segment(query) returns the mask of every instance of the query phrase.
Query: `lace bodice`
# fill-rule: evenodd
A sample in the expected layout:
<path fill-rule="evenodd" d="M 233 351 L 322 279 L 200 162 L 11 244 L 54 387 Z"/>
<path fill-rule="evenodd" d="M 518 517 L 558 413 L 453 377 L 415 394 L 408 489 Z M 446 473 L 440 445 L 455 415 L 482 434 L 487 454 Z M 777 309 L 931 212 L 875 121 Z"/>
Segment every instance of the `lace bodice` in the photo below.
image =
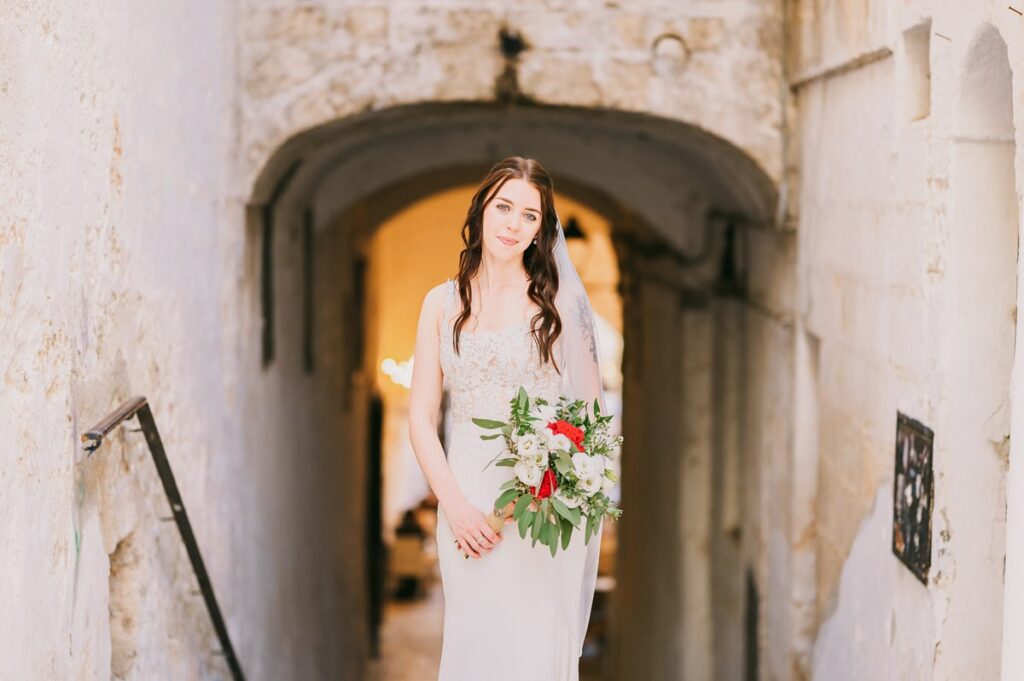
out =
<path fill-rule="evenodd" d="M 542 396 L 550 400 L 558 399 L 562 377 L 550 363 L 541 363 L 539 350 L 530 332 L 530 319 L 525 319 L 496 331 L 480 331 L 469 333 L 464 326 L 460 338 L 460 354 L 456 354 L 453 345 L 453 325 L 459 310 L 456 280 L 447 280 L 446 287 L 439 359 L 450 397 L 450 420 L 454 428 L 469 423 L 472 417 L 506 420 L 508 416 L 509 402 L 522 385 L 532 397 Z M 558 344 L 556 340 L 555 349 L 557 358 Z"/>

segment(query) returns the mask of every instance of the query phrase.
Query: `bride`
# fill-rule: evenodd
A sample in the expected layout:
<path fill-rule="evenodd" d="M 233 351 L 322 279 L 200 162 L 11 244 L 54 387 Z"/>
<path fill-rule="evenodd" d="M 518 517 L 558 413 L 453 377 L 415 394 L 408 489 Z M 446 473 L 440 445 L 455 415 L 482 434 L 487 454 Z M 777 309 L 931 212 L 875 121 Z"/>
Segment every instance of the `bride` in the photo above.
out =
<path fill-rule="evenodd" d="M 439 681 L 510 681 L 531 678 L 541 681 L 578 681 L 578 663 L 592 605 L 602 529 L 585 544 L 582 531 L 575 531 L 568 548 L 553 557 L 545 547 L 520 536 L 509 517 L 505 532 L 496 533 L 486 521 L 502 484 L 512 476 L 508 468 L 486 465 L 505 447 L 502 438 L 485 441 L 471 417 L 507 420 L 510 401 L 521 385 L 530 395 L 556 401 L 559 395 L 604 404 L 593 315 L 586 292 L 569 258 L 564 236 L 553 202 L 553 181 L 537 160 L 514 156 L 495 163 L 474 194 L 462 230 L 463 244 L 457 276 L 431 289 L 424 298 L 418 323 L 410 401 L 409 434 L 416 458 L 439 502 L 436 536 L 444 602 L 444 613 Z M 451 401 L 445 416 L 445 444 L 439 440 L 438 418 L 445 384 Z"/>

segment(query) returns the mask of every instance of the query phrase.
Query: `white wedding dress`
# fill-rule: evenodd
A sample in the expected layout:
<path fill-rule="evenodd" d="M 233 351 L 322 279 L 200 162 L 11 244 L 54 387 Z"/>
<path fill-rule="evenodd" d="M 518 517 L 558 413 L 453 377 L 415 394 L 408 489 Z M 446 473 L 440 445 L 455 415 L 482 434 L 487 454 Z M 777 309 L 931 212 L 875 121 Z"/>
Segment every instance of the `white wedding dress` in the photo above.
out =
<path fill-rule="evenodd" d="M 592 599 L 597 552 L 584 542 L 583 530 L 574 530 L 569 547 L 551 556 L 548 546 L 521 538 L 516 524 L 506 524 L 502 542 L 479 558 L 463 558 L 443 511 L 439 509 L 436 537 L 444 600 L 443 641 L 438 681 L 578 681 L 578 664 Z M 459 309 L 455 280 L 448 280 L 440 339 L 440 363 L 450 396 L 445 448 L 448 462 L 466 499 L 486 514 L 492 510 L 500 485 L 512 477 L 512 468 L 487 465 L 504 447 L 504 439 L 480 440 L 480 435 L 489 433 L 471 422 L 472 417 L 507 420 L 510 402 L 521 384 L 530 395 L 556 400 L 560 391 L 560 377 L 551 363 L 541 364 L 528 318 L 497 331 L 467 332 L 472 324 L 463 327 L 458 356 L 452 345 L 453 321 Z M 601 530 L 591 538 L 591 545 L 601 540 Z"/>

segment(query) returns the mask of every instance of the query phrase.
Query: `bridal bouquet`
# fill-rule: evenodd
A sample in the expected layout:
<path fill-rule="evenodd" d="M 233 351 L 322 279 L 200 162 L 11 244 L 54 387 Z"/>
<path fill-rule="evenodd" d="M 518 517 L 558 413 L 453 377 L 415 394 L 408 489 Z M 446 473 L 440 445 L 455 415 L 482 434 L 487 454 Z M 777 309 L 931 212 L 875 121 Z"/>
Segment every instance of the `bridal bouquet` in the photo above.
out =
<path fill-rule="evenodd" d="M 506 447 L 499 455 L 504 457 L 487 463 L 513 468 L 514 476 L 500 487 L 501 492 L 488 519 L 494 531 L 500 532 L 508 516 L 507 506 L 515 502 L 511 512 L 523 539 L 530 531 L 534 547 L 538 541 L 548 546 L 553 557 L 560 543 L 563 550 L 568 547 L 574 529 L 579 530 L 581 521 L 585 521 L 585 544 L 596 533 L 604 516 L 617 520 L 622 512 L 607 495 L 619 478 L 608 464 L 619 457 L 623 438 L 610 433 L 611 415 L 601 415 L 598 401 L 594 401 L 592 415 L 583 400 L 570 401 L 562 395 L 554 405 L 541 398 L 531 399 L 521 386 L 517 394 L 510 402 L 510 414 L 507 422 L 476 418 L 472 421 L 483 429 L 500 431 L 480 436 L 484 441 L 504 437 Z"/>

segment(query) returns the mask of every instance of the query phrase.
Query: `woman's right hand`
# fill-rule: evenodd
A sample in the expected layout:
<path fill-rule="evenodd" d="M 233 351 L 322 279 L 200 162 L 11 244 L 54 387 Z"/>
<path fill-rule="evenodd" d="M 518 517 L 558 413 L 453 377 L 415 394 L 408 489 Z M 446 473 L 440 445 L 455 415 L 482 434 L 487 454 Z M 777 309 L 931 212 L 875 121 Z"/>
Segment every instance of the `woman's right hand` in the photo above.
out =
<path fill-rule="evenodd" d="M 490 526 L 484 513 L 463 498 L 450 506 L 443 509 L 451 531 L 457 541 L 460 548 L 473 558 L 481 558 L 502 540 L 502 535 L 494 531 Z"/>

